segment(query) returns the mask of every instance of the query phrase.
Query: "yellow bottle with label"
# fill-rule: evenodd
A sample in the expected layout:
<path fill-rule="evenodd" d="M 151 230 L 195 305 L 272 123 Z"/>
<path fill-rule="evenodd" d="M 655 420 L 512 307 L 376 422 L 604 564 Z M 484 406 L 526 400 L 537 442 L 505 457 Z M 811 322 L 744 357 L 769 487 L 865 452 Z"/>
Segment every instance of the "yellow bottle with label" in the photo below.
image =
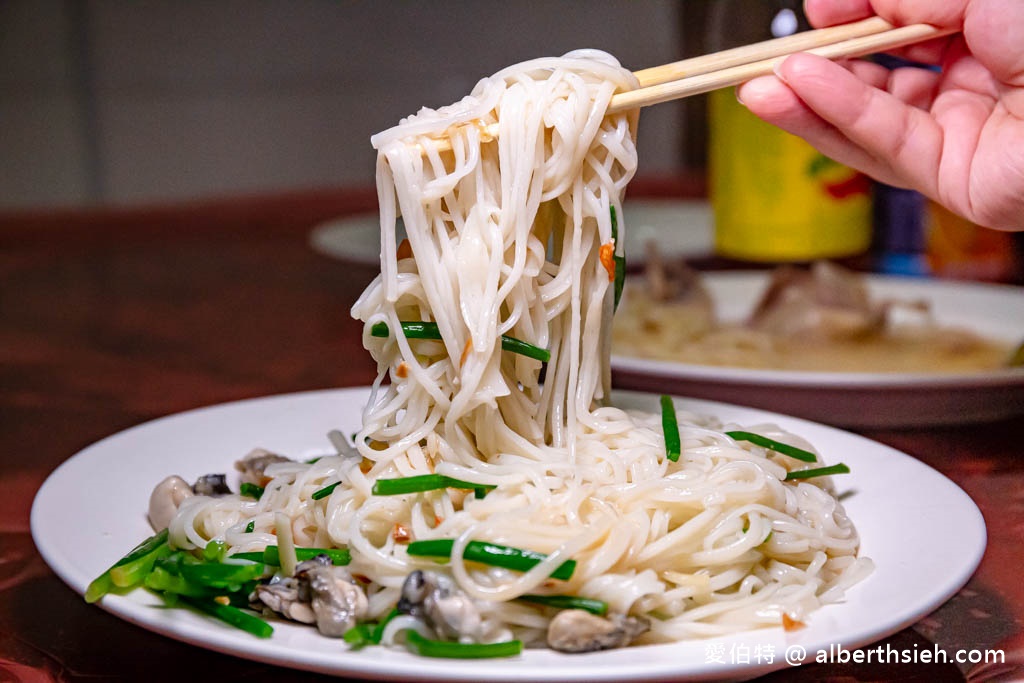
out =
<path fill-rule="evenodd" d="M 733 88 L 712 92 L 709 99 L 709 191 L 715 222 L 715 245 L 718 255 L 733 259 L 761 262 L 794 262 L 855 256 L 868 250 L 872 238 L 870 180 L 865 176 L 826 157 L 803 140 L 758 119 L 737 101 Z M 724 18 L 731 17 L 731 22 L 712 27 L 719 35 L 715 50 L 776 37 L 804 28 L 797 1 L 757 2 L 723 2 L 716 5 Z"/>

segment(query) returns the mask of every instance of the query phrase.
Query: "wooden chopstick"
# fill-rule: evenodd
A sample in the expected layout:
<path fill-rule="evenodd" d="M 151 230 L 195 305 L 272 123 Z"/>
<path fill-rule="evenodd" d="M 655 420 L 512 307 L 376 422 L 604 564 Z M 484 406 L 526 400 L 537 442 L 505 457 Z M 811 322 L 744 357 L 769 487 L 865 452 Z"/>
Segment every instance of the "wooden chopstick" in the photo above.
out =
<path fill-rule="evenodd" d="M 641 70 L 634 73 L 640 83 L 640 88 L 616 94 L 611 98 L 607 113 L 612 114 L 683 98 L 741 84 L 756 77 L 772 74 L 775 67 L 782 59 L 796 52 L 807 52 L 831 59 L 852 58 L 890 50 L 957 32 L 954 28 L 942 29 L 926 24 L 917 24 L 895 27 L 880 17 L 873 17 L 858 22 L 802 32 L 783 37 Z M 450 140 L 437 137 L 435 149 L 440 152 L 450 149 Z M 485 129 L 490 136 L 497 136 L 497 124 L 492 124 Z"/>
<path fill-rule="evenodd" d="M 704 74 L 753 62 L 803 51 L 842 41 L 891 30 L 894 26 L 878 16 L 856 22 L 820 29 L 804 31 L 782 37 L 644 69 L 633 72 L 641 88 Z"/>
<path fill-rule="evenodd" d="M 740 57 L 739 52 L 751 47 L 751 54 L 764 53 L 766 44 L 760 43 L 729 51 L 735 53 L 727 58 L 737 65 L 718 69 L 721 52 L 672 65 L 646 70 L 648 79 L 655 69 L 670 69 L 689 62 L 687 69 L 694 69 L 699 74 L 651 85 L 615 95 L 611 100 L 607 113 L 611 114 L 695 95 L 740 84 L 759 76 L 772 74 L 777 63 L 793 52 L 806 52 L 830 59 L 852 58 L 894 49 L 933 38 L 949 35 L 957 31 L 952 28 L 942 29 L 926 24 L 914 24 L 859 36 L 808 48 L 779 52 L 770 57 L 736 63 Z M 830 29 L 804 32 L 809 35 Z M 769 53 L 777 48 L 768 48 Z M 794 34 L 793 38 L 802 34 Z"/>

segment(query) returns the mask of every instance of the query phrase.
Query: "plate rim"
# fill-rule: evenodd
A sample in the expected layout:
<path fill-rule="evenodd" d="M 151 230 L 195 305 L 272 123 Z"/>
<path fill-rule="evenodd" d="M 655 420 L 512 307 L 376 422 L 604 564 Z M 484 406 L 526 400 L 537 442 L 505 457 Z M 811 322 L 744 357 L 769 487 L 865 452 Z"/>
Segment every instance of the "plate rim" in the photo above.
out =
<path fill-rule="evenodd" d="M 342 651 L 328 655 L 304 650 L 302 663 L 275 653 L 278 649 L 239 648 L 240 631 L 213 628 L 189 629 L 189 618 L 158 621 L 140 618 L 138 594 L 105 597 L 98 606 L 114 615 L 147 630 L 206 649 L 289 668 L 339 675 L 366 675 L 389 680 L 443 680 L 424 673 L 431 661 L 420 658 L 405 660 L 400 657 L 364 657 Z M 972 499 L 955 482 L 928 465 L 892 447 L 841 429 L 801 418 L 782 415 L 761 409 L 680 396 L 676 398 L 687 406 L 725 410 L 788 423 L 785 428 L 838 434 L 869 445 L 924 471 L 954 496 L 970 518 L 973 533 L 962 541 L 970 546 L 953 578 L 947 578 L 943 590 L 929 597 L 926 608 L 920 606 L 880 629 L 876 627 L 850 640 L 844 639 L 842 645 L 851 649 L 879 640 L 908 626 L 949 599 L 971 578 L 985 553 L 987 538 L 984 518 Z M 102 453 L 112 442 L 159 424 L 261 404 L 352 399 L 359 395 L 364 401 L 370 387 L 360 386 L 261 396 L 204 406 L 156 418 L 110 435 L 86 447 L 57 466 L 38 490 L 31 509 L 31 534 L 41 556 L 61 580 L 81 595 L 88 580 L 54 559 L 55 549 L 47 535 L 44 507 L 62 477 L 93 454 Z M 537 665 L 516 663 L 493 675 L 481 675 L 480 664 L 465 664 L 444 660 L 444 680 L 475 681 L 557 681 L 620 680 L 622 673 L 616 666 L 595 677 L 595 666 L 608 667 L 604 653 L 595 653 L 595 665 L 577 655 L 546 654 Z M 647 662 L 645 669 L 630 676 L 631 680 L 649 680 L 684 675 L 693 680 L 719 680 L 752 677 L 785 667 L 784 663 L 749 666 L 723 665 L 707 662 L 701 667 L 679 670 L 677 661 L 667 665 L 656 656 Z M 778 640 L 778 628 L 753 630 L 718 639 L 733 643 L 771 634 Z M 659 655 L 698 641 L 643 646 L 644 652 Z M 648 401 L 655 396 L 649 392 L 615 391 L 616 395 L 630 401 L 633 396 Z M 551 667 L 551 661 L 571 660 L 585 665 L 568 669 Z M 275 629 L 298 629 L 305 634 L 309 629 L 275 622 Z M 807 651 L 829 646 L 823 641 L 807 643 Z M 839 607 L 846 602 L 823 607 L 816 614 Z M 638 650 L 630 647 L 610 653 Z"/>

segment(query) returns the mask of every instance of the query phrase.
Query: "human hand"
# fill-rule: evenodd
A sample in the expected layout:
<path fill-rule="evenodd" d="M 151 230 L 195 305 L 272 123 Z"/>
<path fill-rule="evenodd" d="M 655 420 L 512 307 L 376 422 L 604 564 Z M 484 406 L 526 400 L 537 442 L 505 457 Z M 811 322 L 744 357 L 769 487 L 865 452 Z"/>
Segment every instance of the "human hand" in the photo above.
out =
<path fill-rule="evenodd" d="M 736 95 L 755 115 L 807 140 L 828 156 L 890 185 L 913 188 L 977 224 L 1004 230 L 1024 230 L 1024 1 L 1010 0 L 805 0 L 805 12 L 814 26 L 836 25 L 878 14 L 894 24 L 927 23 L 942 27 L 958 27 L 963 33 L 904 48 L 898 55 L 913 61 L 941 67 L 941 71 L 911 67 L 892 70 L 861 59 L 839 64 L 808 54 L 792 55 L 779 65 L 774 76 L 755 79 L 741 86 Z"/>

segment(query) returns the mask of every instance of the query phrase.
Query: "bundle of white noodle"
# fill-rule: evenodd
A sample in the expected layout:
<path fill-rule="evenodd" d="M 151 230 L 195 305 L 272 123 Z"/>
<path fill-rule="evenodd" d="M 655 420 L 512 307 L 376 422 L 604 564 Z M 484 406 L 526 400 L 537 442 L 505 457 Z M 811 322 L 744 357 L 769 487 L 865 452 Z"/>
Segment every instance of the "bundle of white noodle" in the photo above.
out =
<path fill-rule="evenodd" d="M 604 600 L 612 613 L 647 619 L 650 628 L 634 642 L 662 642 L 781 624 L 784 615 L 799 620 L 871 571 L 869 561 L 856 558 L 859 539 L 826 477 L 784 482 L 787 471 L 805 466 L 796 460 L 729 437 L 713 419 L 680 413 L 682 457 L 669 461 L 659 415 L 626 412 L 610 405 L 609 329 L 614 303 L 614 256 L 622 256 L 623 190 L 636 169 L 636 113 L 605 115 L 612 93 L 636 87 L 635 78 L 604 53 L 583 51 L 516 65 L 480 82 L 468 98 L 439 110 L 424 109 L 374 138 L 382 236 L 380 275 L 353 306 L 352 315 L 365 322 L 364 342 L 380 371 L 354 441 L 358 451 L 305 464 L 270 465 L 265 495 L 255 504 L 186 502 L 171 528 L 173 541 L 186 544 L 224 537 L 236 553 L 274 543 L 274 511 L 288 514 L 295 545 L 349 547 L 352 574 L 368 578 L 369 617 L 377 619 L 394 608 L 405 578 L 416 569 L 446 572 L 479 609 L 480 621 L 459 634 L 462 640 L 484 642 L 515 638 L 542 645 L 554 610 L 515 600 L 523 594 L 566 594 Z M 517 572 L 462 560 L 462 550 L 475 539 L 547 554 L 531 571 Z M 492 488 L 482 497 L 454 488 L 392 496 L 373 495 L 375 481 L 435 473 Z M 454 538 L 450 562 L 408 555 L 407 542 Z M 441 339 L 415 339 L 402 334 L 401 322 L 434 322 Z M 547 363 L 503 348 L 503 336 L 551 352 Z M 809 449 L 811 445 L 768 424 L 743 427 Z M 577 566 L 569 580 L 550 579 L 553 570 L 571 557 Z M 400 244 L 395 222 L 401 216 L 409 244 Z M 314 500 L 311 494 L 337 481 L 330 495 Z M 416 621 L 409 615 L 384 638 Z M 242 532 L 255 519 L 255 533 Z"/>

